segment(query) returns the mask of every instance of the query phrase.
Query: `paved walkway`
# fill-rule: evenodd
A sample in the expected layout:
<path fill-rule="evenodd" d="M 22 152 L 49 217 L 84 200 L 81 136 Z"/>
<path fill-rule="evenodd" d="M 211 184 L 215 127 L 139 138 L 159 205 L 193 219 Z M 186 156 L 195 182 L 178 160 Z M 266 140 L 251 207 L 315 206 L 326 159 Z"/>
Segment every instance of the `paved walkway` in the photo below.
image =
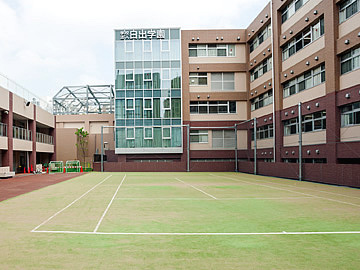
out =
<path fill-rule="evenodd" d="M 13 178 L 4 179 L 0 178 L 0 202 L 10 198 L 14 197 L 51 185 L 74 178 L 84 173 L 66 173 L 64 174 L 53 174 L 31 175 L 30 174 L 18 175 Z"/>

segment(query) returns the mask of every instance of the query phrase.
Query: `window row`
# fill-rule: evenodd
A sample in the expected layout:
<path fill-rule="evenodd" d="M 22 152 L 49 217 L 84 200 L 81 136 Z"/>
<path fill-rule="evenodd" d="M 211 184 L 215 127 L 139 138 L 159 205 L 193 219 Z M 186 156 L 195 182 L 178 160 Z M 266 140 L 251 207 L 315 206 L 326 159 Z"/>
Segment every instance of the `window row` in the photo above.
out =
<path fill-rule="evenodd" d="M 133 41 L 123 41 L 115 42 L 115 62 L 124 61 L 141 61 L 143 60 L 147 61 L 176 60 L 181 60 L 181 45 L 180 40 L 137 40 Z"/>
<path fill-rule="evenodd" d="M 250 72 L 250 78 L 251 82 L 262 76 L 262 75 L 271 70 L 272 70 L 272 57 L 270 57 L 266 59 L 260 64 Z"/>
<path fill-rule="evenodd" d="M 318 112 L 315 112 L 315 113 L 302 116 L 302 132 L 308 132 L 320 130 L 325 130 L 326 128 L 326 111 L 322 111 Z M 298 134 L 299 130 L 298 123 L 298 118 L 294 118 L 289 120 L 284 121 L 284 136 L 292 135 L 294 134 Z"/>
<path fill-rule="evenodd" d="M 235 56 L 235 45 L 233 44 L 189 44 L 189 57 L 219 57 Z"/>
<path fill-rule="evenodd" d="M 208 130 L 192 130 L 194 129 L 190 130 L 190 142 L 193 143 L 208 143 Z"/>
<path fill-rule="evenodd" d="M 129 128 L 116 128 L 116 148 L 146 148 L 181 147 L 182 143 L 182 134 L 181 127 L 133 127 Z"/>
<path fill-rule="evenodd" d="M 259 139 L 265 139 L 272 138 L 274 137 L 273 128 L 273 124 L 269 124 L 271 125 L 260 126 L 262 127 L 257 128 L 256 134 L 256 138 Z M 253 141 L 254 139 L 254 129 L 252 129 L 252 133 L 251 137 Z"/>
<path fill-rule="evenodd" d="M 283 23 L 287 20 L 299 10 L 305 3 L 309 1 L 310 0 L 293 0 L 287 5 L 285 7 L 282 11 L 282 23 Z"/>
<path fill-rule="evenodd" d="M 235 147 L 235 132 L 232 128 L 231 130 L 212 130 L 212 148 L 230 148 L 234 149 Z M 193 143 L 208 143 L 209 141 L 208 142 L 209 131 L 207 130 L 191 130 L 190 133 L 190 142 Z"/>
<path fill-rule="evenodd" d="M 345 21 L 353 15 L 360 11 L 360 0 L 344 0 L 339 6 L 339 23 L 341 23 Z"/>
<path fill-rule="evenodd" d="M 345 74 L 346 73 L 360 68 L 360 47 L 353 49 L 341 55 L 341 74 Z"/>
<path fill-rule="evenodd" d="M 351 104 L 343 106 L 341 109 L 341 126 L 343 127 L 347 126 L 356 125 L 360 124 L 360 102 L 356 102 Z"/>
<path fill-rule="evenodd" d="M 268 24 L 265 28 L 265 29 L 260 32 L 255 38 L 250 45 L 250 54 L 253 51 L 269 37 L 271 36 L 271 24 Z"/>
<path fill-rule="evenodd" d="M 251 111 L 258 109 L 273 103 L 273 91 L 271 90 L 267 92 L 262 94 L 255 98 L 251 100 Z"/>
<path fill-rule="evenodd" d="M 148 89 L 158 89 L 162 88 L 167 89 L 173 88 L 171 89 L 181 88 L 181 73 L 180 69 L 170 69 L 154 70 L 148 69 L 150 70 L 118 70 L 116 78 L 115 87 L 117 89 Z"/>
<path fill-rule="evenodd" d="M 283 84 L 283 96 L 284 98 L 295 94 L 325 82 L 325 64 L 323 64 L 318 67 L 309 71 L 306 72 L 300 76 L 297 77 Z"/>
<path fill-rule="evenodd" d="M 211 90 L 217 91 L 222 90 L 228 91 L 229 90 L 235 90 L 235 77 L 234 72 L 222 72 L 218 73 L 211 73 Z M 192 72 L 190 73 L 189 74 L 189 84 L 195 86 L 208 85 L 208 73 L 204 72 Z"/>
<path fill-rule="evenodd" d="M 293 55 L 297 52 L 319 38 L 324 34 L 324 19 L 322 18 L 313 25 L 309 27 L 308 27 L 289 42 L 285 44 L 282 48 L 282 59 L 283 61 L 287 59 Z"/>
<path fill-rule="evenodd" d="M 139 119 L 146 118 L 181 118 L 181 98 L 145 98 L 143 99 L 129 98 L 127 99 L 116 99 L 115 104 L 115 115 L 116 119 L 130 119 L 135 118 Z"/>
<path fill-rule="evenodd" d="M 190 101 L 190 114 L 221 114 L 236 113 L 236 101 Z"/>

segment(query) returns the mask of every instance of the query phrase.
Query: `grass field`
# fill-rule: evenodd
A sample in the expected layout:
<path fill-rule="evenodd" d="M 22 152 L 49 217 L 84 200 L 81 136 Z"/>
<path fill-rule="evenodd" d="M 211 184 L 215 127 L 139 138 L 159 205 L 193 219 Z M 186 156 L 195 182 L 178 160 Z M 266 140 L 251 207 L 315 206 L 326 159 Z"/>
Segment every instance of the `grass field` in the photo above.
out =
<path fill-rule="evenodd" d="M 91 173 L 20 196 L 0 203 L 0 269 L 360 269 L 360 190 L 351 188 L 236 173 Z"/>

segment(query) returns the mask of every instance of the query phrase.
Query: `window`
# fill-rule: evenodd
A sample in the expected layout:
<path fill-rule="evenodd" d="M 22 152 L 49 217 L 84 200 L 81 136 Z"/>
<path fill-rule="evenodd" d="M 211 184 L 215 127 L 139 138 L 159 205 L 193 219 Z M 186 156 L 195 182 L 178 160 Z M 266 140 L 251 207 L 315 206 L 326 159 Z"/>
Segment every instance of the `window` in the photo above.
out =
<path fill-rule="evenodd" d="M 272 69 L 272 59 L 271 57 L 264 60 L 264 61 L 251 71 L 250 72 L 250 76 L 251 82 L 262 76 L 264 74 Z"/>
<path fill-rule="evenodd" d="M 144 40 L 144 52 L 151 52 L 152 50 L 152 42 L 149 40 Z"/>
<path fill-rule="evenodd" d="M 287 59 L 294 54 L 303 48 L 319 38 L 324 34 L 324 20 L 322 17 L 320 20 L 316 22 L 313 26 L 307 28 L 296 36 L 296 37 L 291 40 L 282 47 L 282 59 L 283 61 Z"/>
<path fill-rule="evenodd" d="M 198 73 L 189 73 L 189 79 L 190 85 L 207 85 L 207 73 L 205 72 L 200 72 Z"/>
<path fill-rule="evenodd" d="M 251 100 L 251 111 L 253 111 L 257 109 L 261 108 L 273 103 L 273 94 L 272 90 L 271 90 L 267 92 L 262 94 L 255 98 Z"/>
<path fill-rule="evenodd" d="M 287 20 L 299 10 L 305 3 L 309 1 L 310 0 L 293 0 L 286 6 L 285 7 L 282 11 L 282 23 L 283 23 Z"/>
<path fill-rule="evenodd" d="M 135 129 L 133 128 L 126 128 L 126 139 L 134 139 L 135 137 Z"/>
<path fill-rule="evenodd" d="M 326 111 L 322 111 L 318 112 L 315 112 L 315 113 L 302 116 L 302 132 L 309 132 L 321 130 L 325 130 L 326 128 Z M 298 134 L 298 118 L 294 118 L 289 120 L 284 121 L 284 135 L 286 136 L 296 134 Z"/>
<path fill-rule="evenodd" d="M 270 36 L 271 36 L 271 24 L 268 24 L 265 28 L 265 29 L 260 32 L 254 39 L 250 45 L 250 54 L 253 51 L 261 44 Z"/>
<path fill-rule="evenodd" d="M 190 104 L 190 114 L 219 114 L 236 113 L 236 101 L 191 101 Z"/>
<path fill-rule="evenodd" d="M 126 41 L 125 44 L 125 52 L 133 52 L 134 50 L 134 42 L 132 41 Z"/>
<path fill-rule="evenodd" d="M 235 56 L 235 45 L 233 44 L 189 44 L 189 57 L 230 57 Z"/>
<path fill-rule="evenodd" d="M 343 127 L 347 126 L 356 125 L 360 124 L 360 102 L 354 102 L 356 103 L 349 104 L 342 107 L 341 108 L 341 126 Z"/>
<path fill-rule="evenodd" d="M 153 130 L 150 126 L 149 128 L 144 128 L 144 139 L 152 139 L 153 137 Z"/>
<path fill-rule="evenodd" d="M 300 76 L 297 77 L 283 84 L 283 96 L 284 98 L 310 88 L 325 82 L 325 64 L 323 64 L 318 67 L 309 71 L 306 72 Z"/>
<path fill-rule="evenodd" d="M 264 139 L 273 138 L 273 124 L 269 124 L 271 125 L 260 126 L 262 127 L 257 128 L 256 135 L 258 136 L 255 138 L 260 139 Z M 254 129 L 252 129 L 252 140 L 254 140 Z"/>
<path fill-rule="evenodd" d="M 191 130 L 190 133 L 190 142 L 193 143 L 208 143 L 208 130 Z"/>
<path fill-rule="evenodd" d="M 234 149 L 235 147 L 235 131 L 233 130 L 213 130 L 212 133 L 212 147 L 215 148 L 230 148 Z"/>
<path fill-rule="evenodd" d="M 360 1 L 358 0 L 345 0 L 347 1 L 343 1 L 339 6 L 339 22 L 341 23 L 343 22 L 359 11 L 360 7 Z"/>
<path fill-rule="evenodd" d="M 235 89 L 234 77 L 234 73 L 232 72 L 228 72 L 226 73 L 211 73 L 211 90 L 224 90 L 226 91 Z"/>
<path fill-rule="evenodd" d="M 357 69 L 360 67 L 360 47 L 353 49 L 341 55 L 341 74 L 344 74 Z"/>
<path fill-rule="evenodd" d="M 171 128 L 169 127 L 163 127 L 162 130 L 163 139 L 171 139 Z"/>

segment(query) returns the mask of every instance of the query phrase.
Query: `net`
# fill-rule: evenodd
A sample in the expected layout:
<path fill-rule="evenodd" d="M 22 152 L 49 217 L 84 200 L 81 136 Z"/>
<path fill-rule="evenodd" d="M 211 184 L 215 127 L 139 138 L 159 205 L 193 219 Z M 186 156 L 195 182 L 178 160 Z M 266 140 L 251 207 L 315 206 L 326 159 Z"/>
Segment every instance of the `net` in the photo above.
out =
<path fill-rule="evenodd" d="M 66 171 L 67 173 L 74 172 L 80 172 L 81 167 L 80 165 L 80 161 L 78 160 L 68 160 L 70 161 L 66 161 Z"/>
<path fill-rule="evenodd" d="M 49 174 L 56 173 L 63 173 L 63 167 L 64 169 L 63 162 L 64 161 L 51 161 L 49 164 Z"/>

